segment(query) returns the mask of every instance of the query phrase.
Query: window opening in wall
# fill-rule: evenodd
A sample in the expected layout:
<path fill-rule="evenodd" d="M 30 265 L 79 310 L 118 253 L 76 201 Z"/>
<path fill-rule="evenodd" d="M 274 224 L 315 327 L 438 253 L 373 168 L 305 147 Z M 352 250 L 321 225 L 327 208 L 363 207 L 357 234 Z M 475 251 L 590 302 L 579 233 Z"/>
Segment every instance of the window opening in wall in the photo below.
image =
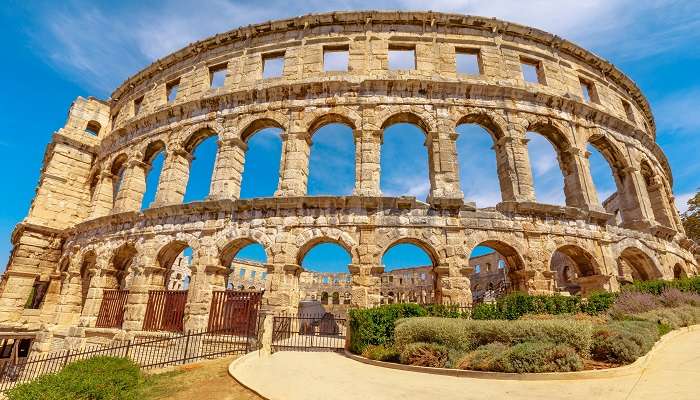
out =
<path fill-rule="evenodd" d="M 339 71 L 349 71 L 349 50 L 348 46 L 330 46 L 323 48 L 323 68 L 324 72 Z"/>
<path fill-rule="evenodd" d="M 32 289 L 25 305 L 25 309 L 39 309 L 43 301 L 48 288 L 49 282 L 43 282 L 36 279 L 32 287 Z"/>
<path fill-rule="evenodd" d="M 505 261 L 501 259 L 499 259 L 498 262 L 498 269 L 503 269 L 505 266 Z"/>
<path fill-rule="evenodd" d="M 250 279 L 253 280 L 255 279 L 257 271 L 253 270 L 252 270 L 250 274 Z"/>
<path fill-rule="evenodd" d="M 180 80 L 181 79 L 177 79 L 175 80 L 170 82 L 166 84 L 166 88 L 167 102 L 170 103 L 174 102 L 176 100 L 179 88 Z"/>
<path fill-rule="evenodd" d="M 245 274 L 246 270 L 242 268 L 241 268 L 239 272 L 239 277 L 242 278 L 246 275 Z"/>
<path fill-rule="evenodd" d="M 397 46 L 391 46 L 390 44 L 388 51 L 388 62 L 389 70 L 415 70 L 416 66 L 415 47 Z"/>
<path fill-rule="evenodd" d="M 631 106 L 630 103 L 624 100 L 621 100 L 627 119 L 632 122 L 635 122 L 635 119 L 633 111 Z"/>
<path fill-rule="evenodd" d="M 116 122 L 119 114 L 119 110 L 117 110 L 112 117 L 111 121 L 112 127 L 113 130 L 116 125 Z"/>
<path fill-rule="evenodd" d="M 275 53 L 271 54 L 263 55 L 263 79 L 278 77 L 283 76 L 284 64 L 284 53 Z"/>
<path fill-rule="evenodd" d="M 481 272 L 481 267 L 480 265 L 476 265 L 474 268 L 474 273 L 476 273 L 477 274 Z"/>
<path fill-rule="evenodd" d="M 545 84 L 544 74 L 542 70 L 541 63 L 540 61 L 523 58 L 521 58 L 521 68 L 523 79 L 527 82 L 542 84 Z"/>
<path fill-rule="evenodd" d="M 221 64 L 219 65 L 213 66 L 209 68 L 210 84 L 210 88 L 220 88 L 224 87 L 224 85 L 226 74 L 227 64 Z"/>
<path fill-rule="evenodd" d="M 134 116 L 136 116 L 139 114 L 144 98 L 144 96 L 142 96 L 134 100 L 134 105 L 133 103 L 134 109 Z"/>
<path fill-rule="evenodd" d="M 456 49 L 455 62 L 456 60 L 456 70 L 458 74 L 477 75 L 482 75 L 482 69 L 479 49 Z"/>
<path fill-rule="evenodd" d="M 586 103 L 598 103 L 598 97 L 596 89 L 594 83 L 583 78 L 579 78 L 580 83 L 583 97 Z"/>
<path fill-rule="evenodd" d="M 85 132 L 93 136 L 98 136 L 99 133 L 101 129 L 101 125 L 96 121 L 89 121 L 85 130 Z"/>

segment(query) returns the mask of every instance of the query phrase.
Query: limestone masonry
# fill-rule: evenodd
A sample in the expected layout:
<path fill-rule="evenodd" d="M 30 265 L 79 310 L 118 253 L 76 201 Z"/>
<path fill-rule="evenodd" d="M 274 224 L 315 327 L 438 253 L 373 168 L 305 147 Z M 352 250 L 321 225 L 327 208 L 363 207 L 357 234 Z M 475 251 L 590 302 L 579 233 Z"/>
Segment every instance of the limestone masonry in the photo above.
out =
<path fill-rule="evenodd" d="M 301 259 L 316 243 L 335 242 L 348 251 L 352 260 L 340 290 L 338 302 L 364 308 L 392 301 L 418 301 L 422 295 L 442 304 L 472 302 L 472 275 L 469 254 L 477 245 L 492 246 L 508 266 L 501 269 L 513 288 L 533 293 L 551 293 L 568 286 L 585 295 L 594 290 L 617 290 L 622 281 L 698 274 L 697 263 L 674 204 L 670 165 L 655 140 L 655 124 L 648 102 L 635 84 L 610 63 L 568 41 L 533 28 L 482 17 L 428 12 L 366 12 L 323 13 L 247 26 L 202 40 L 153 63 L 120 85 L 108 100 L 78 97 L 70 108 L 65 126 L 54 133 L 47 148 L 35 196 L 27 217 L 14 229 L 12 253 L 0 287 L 0 323 L 5 330 L 41 330 L 55 340 L 100 335 L 106 337 L 142 329 L 149 290 L 163 290 L 178 273 L 191 273 L 184 316 L 185 330 L 206 328 L 213 291 L 226 289 L 232 261 L 243 246 L 259 242 L 266 251 L 263 309 L 294 312 L 307 295 Z M 413 123 L 423 130 L 429 158 L 430 195 L 426 203 L 411 197 L 386 197 L 380 192 L 380 154 L 383 130 L 394 123 Z M 307 196 L 308 165 L 314 132 L 328 123 L 344 123 L 353 130 L 355 145 L 355 189 L 350 197 Z M 496 208 L 481 209 L 464 197 L 458 174 L 455 127 L 464 123 L 478 123 L 493 136 L 502 200 Z M 248 139 L 268 127 L 280 128 L 283 145 L 278 187 L 274 197 L 239 200 Z M 553 142 L 563 174 L 566 207 L 536 203 L 525 132 L 536 131 Z M 398 294 L 380 263 L 385 250 L 398 243 L 413 243 L 428 252 L 433 264 L 425 268 L 431 282 L 424 292 Z M 204 138 L 218 136 L 218 154 L 207 200 L 182 204 L 194 149 Z M 613 172 L 618 191 L 608 199 L 599 198 L 591 178 L 586 147 L 589 142 L 605 156 Z M 105 291 L 128 290 L 121 329 L 95 328 Z M 140 211 L 151 161 L 162 151 L 166 155 L 154 203 Z M 399 49 L 414 55 L 414 69 L 390 70 L 388 54 Z M 328 72 L 323 59 L 330 51 L 348 55 L 346 70 Z M 264 77 L 263 65 L 273 59 L 283 60 L 281 76 Z M 478 70 L 463 74 L 456 65 L 461 56 L 475 61 Z M 176 261 L 185 247 L 193 248 L 191 262 Z M 536 71 L 535 82 L 525 81 L 523 67 Z M 222 87 L 212 87 L 213 75 L 225 73 Z"/>

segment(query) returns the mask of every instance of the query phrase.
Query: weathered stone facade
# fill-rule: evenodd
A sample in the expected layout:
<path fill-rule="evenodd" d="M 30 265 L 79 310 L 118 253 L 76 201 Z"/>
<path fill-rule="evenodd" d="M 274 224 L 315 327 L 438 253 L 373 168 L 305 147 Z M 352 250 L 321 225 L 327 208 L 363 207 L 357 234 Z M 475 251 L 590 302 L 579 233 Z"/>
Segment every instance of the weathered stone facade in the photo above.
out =
<path fill-rule="evenodd" d="M 109 101 L 78 98 L 70 109 L 66 125 L 54 134 L 46 153 L 36 194 L 27 218 L 17 226 L 12 237 L 13 249 L 0 294 L 0 323 L 8 327 L 34 329 L 43 324 L 59 333 L 71 326 L 93 327 L 105 289 L 129 289 L 124 329 L 140 330 L 149 289 L 163 289 L 170 265 L 186 246 L 193 250 L 185 323 L 187 330 L 205 327 L 212 290 L 224 290 L 230 264 L 240 248 L 256 241 L 267 251 L 265 307 L 293 312 L 301 298 L 301 260 L 310 248 L 321 242 L 336 242 L 350 253 L 352 306 L 371 306 L 381 303 L 382 254 L 396 243 L 414 243 L 431 256 L 437 301 L 465 303 L 471 301 L 469 255 L 476 245 L 489 245 L 506 259 L 511 285 L 535 294 L 556 291 L 555 273 L 549 267 L 557 251 L 572 259 L 576 282 L 583 293 L 596 289 L 617 290 L 620 277 L 645 279 L 697 273 L 697 262 L 689 250 L 671 192 L 672 177 L 668 162 L 655 140 L 655 124 L 648 103 L 636 85 L 611 64 L 561 38 L 531 28 L 486 18 L 428 12 L 344 12 L 306 16 L 245 27 L 199 41 L 152 64 L 117 88 Z M 408 197 L 383 197 L 379 185 L 382 135 L 385 128 L 401 121 L 415 124 L 425 132 L 431 190 L 427 203 Z M 314 132 L 327 123 L 346 123 L 355 132 L 355 193 L 342 197 L 307 196 L 308 163 Z M 493 136 L 502 201 L 495 209 L 479 209 L 462 196 L 456 156 L 456 126 L 463 123 L 479 124 Z M 283 144 L 278 189 L 273 198 L 239 200 L 248 138 L 266 127 L 280 128 Z M 528 131 L 542 133 L 554 144 L 565 179 L 566 207 L 536 203 L 525 136 Z M 218 154 L 207 200 L 182 204 L 194 150 L 201 140 L 218 135 Z M 611 165 L 618 188 L 614 200 L 601 205 L 590 175 L 586 147 L 588 142 L 601 151 Z M 154 204 L 141 212 L 146 175 L 156 154 L 166 152 Z M 397 71 L 388 69 L 388 52 L 393 48 L 414 49 L 416 69 Z M 329 48 L 349 52 L 347 72 L 324 72 L 323 54 Z M 457 73 L 455 55 L 464 50 L 478 55 L 479 75 Z M 262 67 L 265 57 L 284 55 L 283 76 L 263 79 Z M 23 308 L 35 282 L 49 282 L 47 293 L 39 309 Z M 520 63 L 536 63 L 542 79 L 538 84 L 524 81 Z M 223 88 L 210 88 L 212 71 L 223 66 L 227 72 Z M 582 96 L 582 83 L 596 94 L 588 103 Z"/>

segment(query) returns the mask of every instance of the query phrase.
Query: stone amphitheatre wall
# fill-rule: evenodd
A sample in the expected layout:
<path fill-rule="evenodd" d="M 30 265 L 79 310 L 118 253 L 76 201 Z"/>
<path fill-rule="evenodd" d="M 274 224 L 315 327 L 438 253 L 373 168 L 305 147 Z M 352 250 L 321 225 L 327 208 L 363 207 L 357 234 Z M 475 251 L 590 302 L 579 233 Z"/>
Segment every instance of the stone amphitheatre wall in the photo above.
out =
<path fill-rule="evenodd" d="M 309 249 L 321 242 L 335 242 L 349 252 L 352 306 L 371 306 L 381 303 L 382 254 L 396 243 L 414 243 L 431 256 L 437 301 L 461 303 L 471 301 L 469 254 L 478 245 L 488 245 L 500 253 L 509 264 L 508 278 L 515 287 L 533 293 L 550 293 L 557 287 L 551 265 L 554 254 L 566 254 L 582 294 L 595 289 L 617 290 L 620 277 L 665 278 L 698 272 L 674 205 L 670 167 L 655 139 L 655 124 L 648 103 L 636 85 L 611 64 L 562 38 L 531 28 L 487 18 L 426 12 L 348 12 L 305 16 L 241 28 L 199 41 L 154 63 L 119 86 L 108 101 L 78 98 L 70 109 L 66 125 L 54 134 L 46 152 L 36 194 L 27 217 L 16 228 L 12 237 L 13 249 L 0 294 L 0 322 L 7 327 L 34 329 L 43 323 L 58 330 L 71 326 L 93 327 L 105 289 L 128 288 L 124 330 L 141 330 L 149 289 L 161 288 L 172 262 L 185 247 L 193 248 L 185 324 L 187 330 L 205 327 L 213 290 L 225 289 L 228 267 L 240 248 L 253 242 L 263 245 L 267 256 L 264 307 L 294 312 L 300 299 L 301 260 Z M 431 190 L 426 203 L 411 197 L 382 197 L 379 179 L 383 130 L 395 123 L 413 123 L 424 131 Z M 307 196 L 308 163 L 315 131 L 329 123 L 344 123 L 352 129 L 355 143 L 355 188 L 350 196 Z M 456 154 L 457 125 L 475 122 L 493 137 L 502 201 L 495 209 L 482 209 L 462 196 Z M 273 198 L 238 200 L 248 140 L 262 128 L 281 128 L 282 148 L 278 188 Z M 554 144 L 563 175 L 566 207 L 536 203 L 525 132 L 540 132 Z M 182 204 L 194 148 L 212 134 L 218 137 L 217 159 L 207 200 Z M 590 143 L 602 152 L 614 173 L 618 193 L 602 207 L 591 178 L 586 147 Z M 155 202 L 141 212 L 146 175 L 156 154 L 166 152 Z M 414 50 L 415 69 L 398 71 L 388 69 L 388 52 L 395 49 Z M 324 50 L 348 52 L 348 71 L 324 72 Z M 455 56 L 464 53 L 477 55 L 480 71 L 475 75 L 457 73 Z M 285 65 L 280 77 L 263 78 L 264 60 L 282 56 Z M 24 308 L 39 284 L 47 287 L 39 308 Z M 539 83 L 525 82 L 521 69 L 523 62 L 537 68 Z M 225 69 L 224 87 L 210 88 L 211 74 Z M 591 101 L 585 100 L 581 89 L 586 86 Z"/>

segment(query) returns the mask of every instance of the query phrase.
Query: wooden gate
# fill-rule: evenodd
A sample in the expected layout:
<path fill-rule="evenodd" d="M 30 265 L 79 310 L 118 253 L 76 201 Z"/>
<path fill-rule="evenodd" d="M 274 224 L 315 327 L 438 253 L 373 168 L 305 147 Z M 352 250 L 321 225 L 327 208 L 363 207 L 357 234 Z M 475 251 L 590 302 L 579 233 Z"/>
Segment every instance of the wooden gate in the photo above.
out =
<path fill-rule="evenodd" d="M 143 329 L 147 331 L 160 331 L 183 332 L 184 328 L 183 320 L 185 307 L 187 299 L 187 290 L 153 290 L 149 292 L 149 297 L 144 322 Z"/>
<path fill-rule="evenodd" d="M 129 292 L 126 290 L 104 290 L 101 304 L 96 323 L 96 327 L 103 328 L 121 328 L 124 320 L 124 314 L 127 297 Z"/>
<path fill-rule="evenodd" d="M 228 290 L 213 292 L 208 328 L 210 332 L 225 332 L 237 335 L 248 335 L 256 331 L 257 327 L 259 308 L 263 293 L 258 291 L 239 291 Z"/>

